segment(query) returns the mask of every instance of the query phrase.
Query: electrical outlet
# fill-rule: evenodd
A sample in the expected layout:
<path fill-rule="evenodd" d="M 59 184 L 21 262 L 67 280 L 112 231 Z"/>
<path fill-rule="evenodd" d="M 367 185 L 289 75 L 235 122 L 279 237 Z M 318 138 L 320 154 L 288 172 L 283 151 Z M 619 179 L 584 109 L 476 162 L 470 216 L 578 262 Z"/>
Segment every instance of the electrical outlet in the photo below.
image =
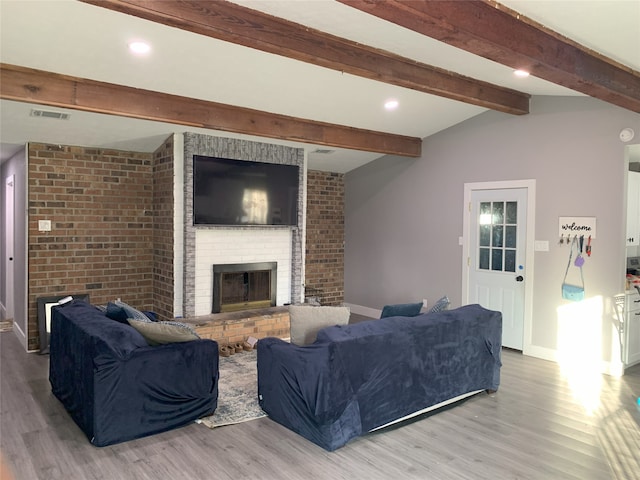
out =
<path fill-rule="evenodd" d="M 51 220 L 39 220 L 38 224 L 40 233 L 41 232 L 47 232 L 51 231 L 52 227 L 51 224 Z"/>

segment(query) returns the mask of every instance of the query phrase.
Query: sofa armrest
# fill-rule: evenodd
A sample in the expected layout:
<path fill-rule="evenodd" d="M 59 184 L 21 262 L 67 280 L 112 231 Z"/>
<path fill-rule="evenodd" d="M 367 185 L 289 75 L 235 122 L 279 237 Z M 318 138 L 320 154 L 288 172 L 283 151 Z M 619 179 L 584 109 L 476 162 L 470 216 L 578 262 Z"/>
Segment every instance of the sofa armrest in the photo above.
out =
<path fill-rule="evenodd" d="M 202 416 L 213 413 L 217 406 L 218 388 L 218 344 L 211 340 L 195 340 L 190 342 L 176 343 L 151 347 L 144 347 L 134 350 L 125 361 L 112 356 L 100 355 L 94 359 L 94 378 L 93 445 L 102 446 L 165 431 L 188 423 Z"/>
<path fill-rule="evenodd" d="M 288 343 L 276 338 L 268 338 L 258 341 L 258 392 L 260 405 L 270 418 L 330 451 L 344 445 L 348 440 L 362 434 L 362 429 L 358 401 L 350 383 L 347 373 L 339 358 L 332 354 L 333 346 L 329 344 L 314 344 L 301 347 Z"/>

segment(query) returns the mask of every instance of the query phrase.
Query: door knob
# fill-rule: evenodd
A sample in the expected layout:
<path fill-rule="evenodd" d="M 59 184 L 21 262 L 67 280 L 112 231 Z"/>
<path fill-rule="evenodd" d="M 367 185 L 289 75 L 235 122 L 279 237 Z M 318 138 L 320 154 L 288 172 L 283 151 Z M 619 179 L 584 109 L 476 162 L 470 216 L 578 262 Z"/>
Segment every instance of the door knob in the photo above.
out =
<path fill-rule="evenodd" d="M 522 275 L 519 275 L 514 279 L 518 282 L 522 282 L 524 279 Z"/>

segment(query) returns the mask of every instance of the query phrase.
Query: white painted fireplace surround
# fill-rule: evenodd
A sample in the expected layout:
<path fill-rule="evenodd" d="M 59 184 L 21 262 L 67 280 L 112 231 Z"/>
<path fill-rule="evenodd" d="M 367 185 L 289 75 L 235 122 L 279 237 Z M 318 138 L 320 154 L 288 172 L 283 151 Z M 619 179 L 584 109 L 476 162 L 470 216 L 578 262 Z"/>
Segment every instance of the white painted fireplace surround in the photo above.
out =
<path fill-rule="evenodd" d="M 200 230 L 196 231 L 196 249 L 195 286 L 194 296 L 195 304 L 195 315 L 205 315 L 211 313 L 212 305 L 213 265 L 220 264 L 233 264 L 276 261 L 278 265 L 277 272 L 277 288 L 276 305 L 283 305 L 291 302 L 291 230 L 287 228 L 267 229 L 260 229 L 236 230 L 230 229 Z"/>
<path fill-rule="evenodd" d="M 303 297 L 304 259 L 304 238 L 306 183 L 305 155 L 303 150 L 291 147 L 189 133 L 174 135 L 174 205 L 175 209 L 174 238 L 174 312 L 177 317 L 190 317 L 211 314 L 213 299 L 213 265 L 277 261 L 277 305 L 300 302 Z M 298 209 L 298 227 L 218 226 L 193 226 L 193 210 L 192 159 L 194 154 L 237 159 L 300 165 Z"/>

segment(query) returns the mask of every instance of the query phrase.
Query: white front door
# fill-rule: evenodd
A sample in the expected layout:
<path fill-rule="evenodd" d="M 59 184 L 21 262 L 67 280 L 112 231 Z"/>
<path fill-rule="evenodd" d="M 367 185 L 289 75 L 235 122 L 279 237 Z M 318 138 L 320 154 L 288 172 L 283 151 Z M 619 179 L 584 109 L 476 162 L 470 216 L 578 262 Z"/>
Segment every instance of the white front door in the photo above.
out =
<path fill-rule="evenodd" d="M 503 346 L 523 351 L 527 273 L 526 257 L 527 235 L 528 193 L 526 186 L 521 188 L 473 189 L 469 191 L 466 274 L 467 282 L 466 297 L 467 303 L 477 303 L 489 309 L 502 312 L 503 320 L 503 331 L 502 340 Z"/>

